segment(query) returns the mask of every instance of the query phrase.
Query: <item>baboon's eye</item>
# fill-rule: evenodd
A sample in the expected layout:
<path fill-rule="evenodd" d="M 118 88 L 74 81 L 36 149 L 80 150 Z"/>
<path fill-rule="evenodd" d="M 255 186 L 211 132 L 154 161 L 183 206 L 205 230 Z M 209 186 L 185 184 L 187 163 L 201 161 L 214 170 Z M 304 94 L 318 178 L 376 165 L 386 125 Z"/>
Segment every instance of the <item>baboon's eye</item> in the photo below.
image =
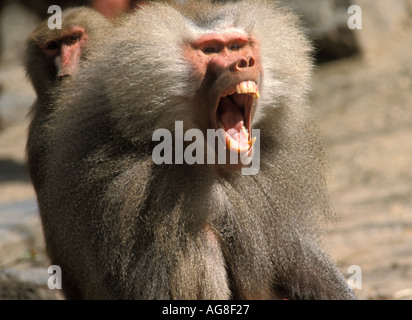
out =
<path fill-rule="evenodd" d="M 232 51 L 238 51 L 242 48 L 241 47 L 239 44 L 235 44 L 233 45 L 229 48 L 231 52 Z"/>
<path fill-rule="evenodd" d="M 65 41 L 64 41 L 66 45 L 70 45 L 74 44 L 79 41 L 82 37 L 82 34 L 80 33 L 77 33 L 73 34 L 65 38 Z"/>
<path fill-rule="evenodd" d="M 204 53 L 209 55 L 210 54 L 214 54 L 219 52 L 219 49 L 217 47 L 213 47 L 209 46 L 210 47 L 207 47 L 202 50 L 203 52 Z"/>
<path fill-rule="evenodd" d="M 48 43 L 47 43 L 45 48 L 47 49 L 45 50 L 54 50 L 58 49 L 58 43 L 56 41 L 52 41 Z"/>

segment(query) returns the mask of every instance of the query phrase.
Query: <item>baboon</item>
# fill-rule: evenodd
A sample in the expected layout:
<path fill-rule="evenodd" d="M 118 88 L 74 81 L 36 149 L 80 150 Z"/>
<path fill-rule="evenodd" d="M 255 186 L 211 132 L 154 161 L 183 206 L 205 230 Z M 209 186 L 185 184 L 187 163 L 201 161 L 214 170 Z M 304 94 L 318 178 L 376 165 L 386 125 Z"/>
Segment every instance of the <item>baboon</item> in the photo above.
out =
<path fill-rule="evenodd" d="M 78 69 L 81 61 L 87 58 L 89 45 L 99 37 L 104 35 L 111 26 L 110 22 L 100 14 L 92 9 L 81 7 L 64 10 L 62 14 L 62 29 L 49 29 L 47 20 L 42 22 L 27 39 L 26 44 L 25 64 L 26 72 L 37 94 L 37 99 L 31 108 L 30 113 L 32 120 L 29 130 L 28 145 L 28 156 L 29 172 L 36 187 L 44 175 L 39 173 L 44 155 L 43 134 L 43 129 L 51 112 L 51 104 L 56 88 L 64 82 L 66 78 L 73 75 Z"/>
<path fill-rule="evenodd" d="M 87 54 L 88 42 L 93 41 L 111 26 L 111 23 L 95 10 L 84 7 L 79 7 L 64 10 L 62 14 L 62 28 L 50 29 L 48 25 L 48 19 L 44 20 L 33 32 L 28 38 L 26 42 L 25 68 L 39 98 L 43 98 L 47 95 L 49 90 L 54 87 L 58 79 L 72 74 L 77 67 L 79 63 Z"/>
<path fill-rule="evenodd" d="M 355 299 L 345 280 L 321 245 L 321 225 L 333 215 L 326 186 L 324 152 L 320 135 L 309 114 L 307 99 L 312 66 L 310 45 L 301 32 L 296 16 L 271 1 L 246 0 L 237 2 L 187 1 L 183 6 L 176 3 L 150 3 L 131 15 L 125 16 L 113 30 L 92 47 L 92 54 L 77 72 L 60 86 L 51 105 L 52 111 L 41 141 L 47 151 L 40 161 L 44 169 L 41 187 L 36 188 L 48 254 L 52 262 L 62 268 L 64 295 L 70 299 Z M 209 129 L 220 131 L 226 154 L 242 154 L 260 161 L 260 171 L 254 175 L 242 175 L 243 164 L 232 166 L 228 163 L 154 164 L 152 153 L 158 142 L 152 137 L 157 129 L 166 129 L 173 133 L 177 121 L 183 122 L 184 130 L 198 129 L 206 136 Z M 260 130 L 260 139 L 253 146 L 252 129 Z M 220 141 L 217 133 L 216 156 Z M 184 141 L 185 148 L 192 141 Z"/>
<path fill-rule="evenodd" d="M 91 6 L 105 16 L 109 18 L 113 18 L 118 16 L 124 12 L 126 12 L 135 7 L 141 1 L 133 0 L 89 0 Z"/>
<path fill-rule="evenodd" d="M 112 18 L 123 13 L 124 11 L 128 11 L 134 8 L 143 1 L 137 0 L 23 0 L 25 1 L 18 1 L 23 5 L 29 10 L 37 15 L 42 20 L 47 18 L 51 15 L 48 12 L 49 7 L 53 5 L 57 5 L 64 10 L 69 8 L 83 6 L 87 6 L 91 7 L 95 9 L 107 17 Z M 8 0 L 0 2 L 0 13 L 1 11 L 1 5 Z M 15 2 L 18 0 L 12 0 Z"/>

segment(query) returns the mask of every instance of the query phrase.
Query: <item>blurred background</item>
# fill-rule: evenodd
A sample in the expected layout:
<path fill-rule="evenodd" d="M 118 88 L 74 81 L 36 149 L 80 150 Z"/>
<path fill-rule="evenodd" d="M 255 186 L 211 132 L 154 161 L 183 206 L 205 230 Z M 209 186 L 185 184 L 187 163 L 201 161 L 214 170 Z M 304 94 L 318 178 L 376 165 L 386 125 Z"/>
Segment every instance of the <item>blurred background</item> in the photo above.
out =
<path fill-rule="evenodd" d="M 412 0 L 281 0 L 284 4 L 291 7 L 300 15 L 308 35 L 315 45 L 316 68 L 313 79 L 313 90 L 310 97 L 313 112 L 325 139 L 330 166 L 329 182 L 338 222 L 327 227 L 325 245 L 347 278 L 353 274 L 347 269 L 356 264 L 362 272 L 357 284 L 362 286 L 355 291 L 360 299 L 412 299 L 412 43 Z M 61 299 L 58 292 L 47 289 L 48 266 L 34 192 L 25 168 L 25 146 L 28 123 L 27 113 L 35 98 L 35 94 L 23 71 L 22 62 L 25 40 L 41 20 L 47 18 L 47 8 L 51 5 L 60 5 L 63 9 L 70 6 L 85 5 L 107 8 L 104 3 L 118 0 L 69 1 L 0 0 L 0 299 Z M 361 29 L 350 29 L 347 22 L 354 15 L 347 10 L 352 4 L 361 7 Z M 106 10 L 105 15 L 115 15 L 114 11 Z"/>

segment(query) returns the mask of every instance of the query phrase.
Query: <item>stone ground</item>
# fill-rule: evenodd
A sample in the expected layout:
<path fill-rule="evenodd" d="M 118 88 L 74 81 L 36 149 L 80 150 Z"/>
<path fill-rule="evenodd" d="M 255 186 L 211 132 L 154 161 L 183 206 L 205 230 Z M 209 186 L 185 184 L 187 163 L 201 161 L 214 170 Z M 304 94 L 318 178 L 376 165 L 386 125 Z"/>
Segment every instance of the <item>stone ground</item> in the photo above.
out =
<path fill-rule="evenodd" d="M 358 297 L 366 299 L 379 299 L 412 298 L 412 99 L 412 52 L 409 47 L 412 42 L 412 34 L 409 29 L 387 43 L 380 53 L 365 61 L 359 58 L 323 65 L 316 73 L 314 79 L 313 110 L 327 142 L 331 171 L 330 183 L 339 221 L 335 228 L 329 230 L 326 243 L 344 273 L 350 265 L 359 265 L 362 271 L 362 289 L 357 291 Z"/>
<path fill-rule="evenodd" d="M 353 265 L 360 266 L 362 288 L 355 290 L 360 299 L 412 299 L 412 57 L 412 32 L 409 28 L 381 47 L 379 52 L 366 59 L 358 57 L 322 65 L 314 74 L 312 101 L 313 111 L 325 138 L 330 164 L 330 185 L 338 219 L 336 225 L 327 227 L 325 244 L 341 270 L 349 278 L 348 268 Z M 24 149 L 28 122 L 24 115 L 34 98 L 34 94 L 25 78 L 21 66 L 15 62 L 5 61 L 0 66 L 0 119 L 3 123 L 0 133 L 0 299 L 61 299 L 57 292 L 46 289 L 48 260 L 45 255 L 40 222 L 37 212 L 34 192 L 26 173 L 24 163 Z"/>

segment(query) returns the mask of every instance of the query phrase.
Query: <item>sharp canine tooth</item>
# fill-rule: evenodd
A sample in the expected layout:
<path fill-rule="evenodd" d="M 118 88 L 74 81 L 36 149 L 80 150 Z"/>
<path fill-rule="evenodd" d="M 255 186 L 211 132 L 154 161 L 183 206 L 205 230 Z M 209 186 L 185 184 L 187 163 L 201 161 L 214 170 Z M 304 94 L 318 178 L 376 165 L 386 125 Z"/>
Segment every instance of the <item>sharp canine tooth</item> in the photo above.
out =
<path fill-rule="evenodd" d="M 218 120 L 217 118 L 217 123 L 219 128 L 222 129 L 224 129 L 224 125 L 219 118 Z"/>
<path fill-rule="evenodd" d="M 247 130 L 246 130 L 245 126 L 242 126 L 242 130 L 245 136 L 246 135 L 248 138 L 249 134 Z"/>
<path fill-rule="evenodd" d="M 238 84 L 231 90 L 229 90 L 222 95 L 222 98 L 236 93 L 239 94 L 249 94 L 254 98 L 256 99 L 260 97 L 259 91 L 256 83 L 252 81 L 245 81 Z"/>
<path fill-rule="evenodd" d="M 252 147 L 255 143 L 257 138 L 255 136 L 252 140 L 248 141 L 249 146 Z"/>

